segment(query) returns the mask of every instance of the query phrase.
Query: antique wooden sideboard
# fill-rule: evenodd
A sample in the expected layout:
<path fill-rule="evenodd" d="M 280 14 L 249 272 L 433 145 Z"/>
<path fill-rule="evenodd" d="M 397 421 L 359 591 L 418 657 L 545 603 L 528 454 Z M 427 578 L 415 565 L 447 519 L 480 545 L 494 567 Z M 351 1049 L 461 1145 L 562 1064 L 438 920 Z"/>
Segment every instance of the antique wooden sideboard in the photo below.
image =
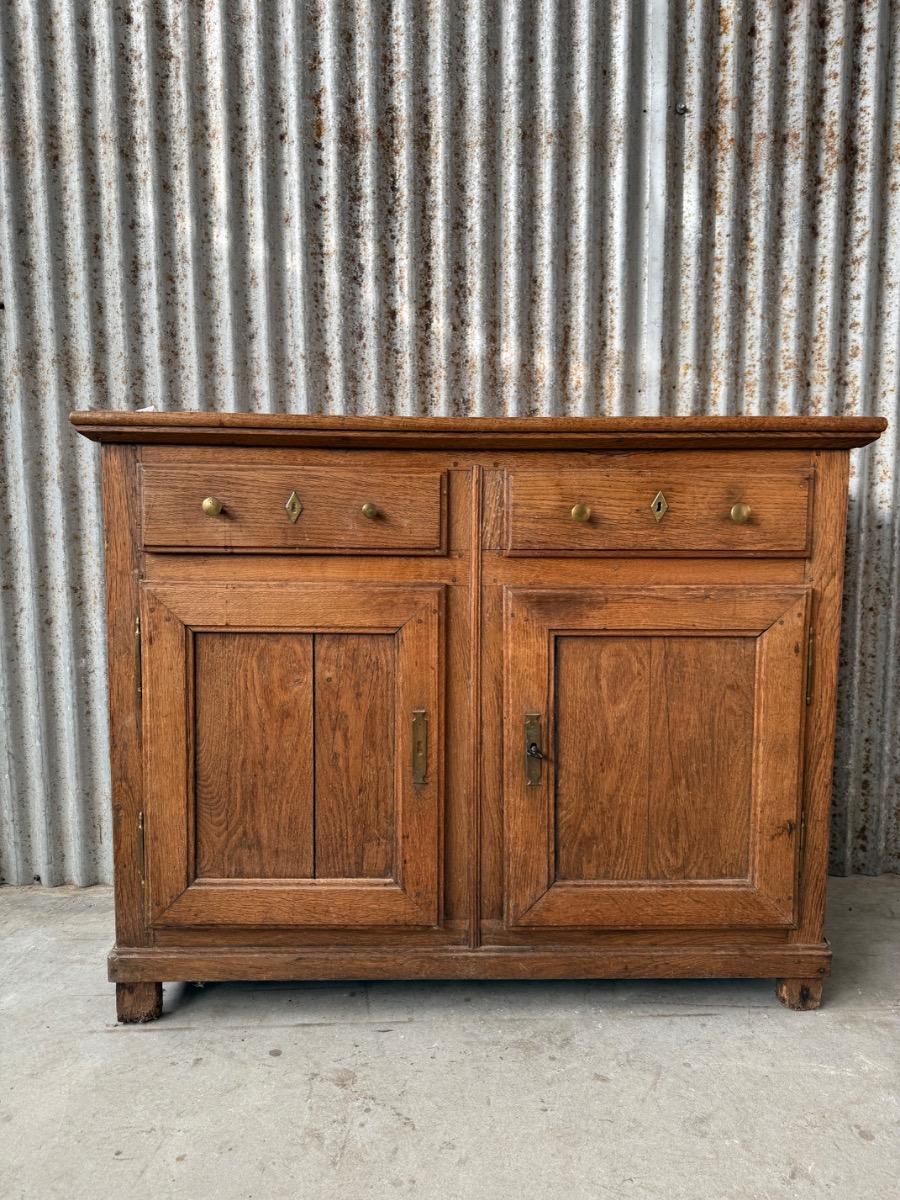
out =
<path fill-rule="evenodd" d="M 816 1007 L 831 958 L 823 927 L 849 450 L 875 440 L 885 422 L 859 418 L 503 419 L 356 418 L 88 412 L 71 417 L 78 432 L 103 442 L 117 942 L 108 959 L 123 1022 L 159 1016 L 163 981 L 430 978 L 775 977 L 780 1000 L 794 1008 Z"/>

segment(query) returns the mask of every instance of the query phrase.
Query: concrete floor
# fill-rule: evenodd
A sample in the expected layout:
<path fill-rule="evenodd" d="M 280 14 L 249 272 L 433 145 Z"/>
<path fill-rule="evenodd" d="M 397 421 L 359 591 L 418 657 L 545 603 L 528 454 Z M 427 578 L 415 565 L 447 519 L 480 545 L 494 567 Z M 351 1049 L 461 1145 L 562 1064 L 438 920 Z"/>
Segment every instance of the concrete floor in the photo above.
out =
<path fill-rule="evenodd" d="M 600 1200 L 604 1197 L 677 1200 L 772 1200 L 783 1197 L 898 1200 L 900 1181 L 900 876 L 830 881 L 830 929 L 836 960 L 821 1011 L 798 1015 L 778 1006 L 771 981 L 572 983 L 166 986 L 164 1019 L 148 1026 L 117 1027 L 103 958 L 113 938 L 110 890 L 0 889 L 0 1195 L 3 1199 L 180 1197 L 252 1200 L 414 1197 L 426 1200 Z"/>

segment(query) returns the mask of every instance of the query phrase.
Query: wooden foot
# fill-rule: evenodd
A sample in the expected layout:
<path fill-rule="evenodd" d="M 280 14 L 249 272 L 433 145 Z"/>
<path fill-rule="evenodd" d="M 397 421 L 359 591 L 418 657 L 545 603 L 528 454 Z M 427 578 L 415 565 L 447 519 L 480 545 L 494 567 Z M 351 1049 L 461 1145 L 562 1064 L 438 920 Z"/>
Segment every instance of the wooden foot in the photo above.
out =
<path fill-rule="evenodd" d="M 145 1023 L 159 1018 L 162 1013 L 162 983 L 140 982 L 138 983 L 116 983 L 116 996 L 117 1018 L 120 1023 Z"/>
<path fill-rule="evenodd" d="M 823 979 L 815 977 L 807 978 L 789 978 L 776 980 L 776 994 L 779 1001 L 787 1008 L 798 1011 L 808 1011 L 818 1009 L 821 1003 Z"/>

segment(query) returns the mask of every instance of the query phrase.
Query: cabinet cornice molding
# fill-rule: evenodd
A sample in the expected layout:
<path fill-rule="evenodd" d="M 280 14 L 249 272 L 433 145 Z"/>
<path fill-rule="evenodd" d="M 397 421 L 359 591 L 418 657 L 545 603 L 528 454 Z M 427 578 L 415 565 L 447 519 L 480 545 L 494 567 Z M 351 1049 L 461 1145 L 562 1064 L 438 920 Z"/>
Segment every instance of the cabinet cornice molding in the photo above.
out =
<path fill-rule="evenodd" d="M 80 434 L 100 442 L 210 446 L 337 447 L 350 449 L 471 450 L 573 450 L 770 449 L 848 449 L 870 444 L 888 427 L 883 417 L 743 417 L 479 418 L 403 417 L 161 412 L 79 411 L 69 417 Z"/>

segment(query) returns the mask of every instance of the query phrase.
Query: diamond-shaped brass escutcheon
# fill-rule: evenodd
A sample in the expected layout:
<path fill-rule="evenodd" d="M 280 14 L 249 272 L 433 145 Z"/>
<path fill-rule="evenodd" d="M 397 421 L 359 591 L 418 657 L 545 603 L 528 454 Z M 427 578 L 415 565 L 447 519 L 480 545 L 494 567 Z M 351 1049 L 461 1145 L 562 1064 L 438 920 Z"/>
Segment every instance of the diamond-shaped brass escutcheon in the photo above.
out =
<path fill-rule="evenodd" d="M 296 522 L 303 510 L 303 506 L 296 492 L 292 491 L 284 506 L 292 524 Z"/>
<path fill-rule="evenodd" d="M 651 509 L 654 517 L 657 522 L 661 521 L 668 510 L 668 504 L 662 491 L 658 491 L 651 502 Z"/>

